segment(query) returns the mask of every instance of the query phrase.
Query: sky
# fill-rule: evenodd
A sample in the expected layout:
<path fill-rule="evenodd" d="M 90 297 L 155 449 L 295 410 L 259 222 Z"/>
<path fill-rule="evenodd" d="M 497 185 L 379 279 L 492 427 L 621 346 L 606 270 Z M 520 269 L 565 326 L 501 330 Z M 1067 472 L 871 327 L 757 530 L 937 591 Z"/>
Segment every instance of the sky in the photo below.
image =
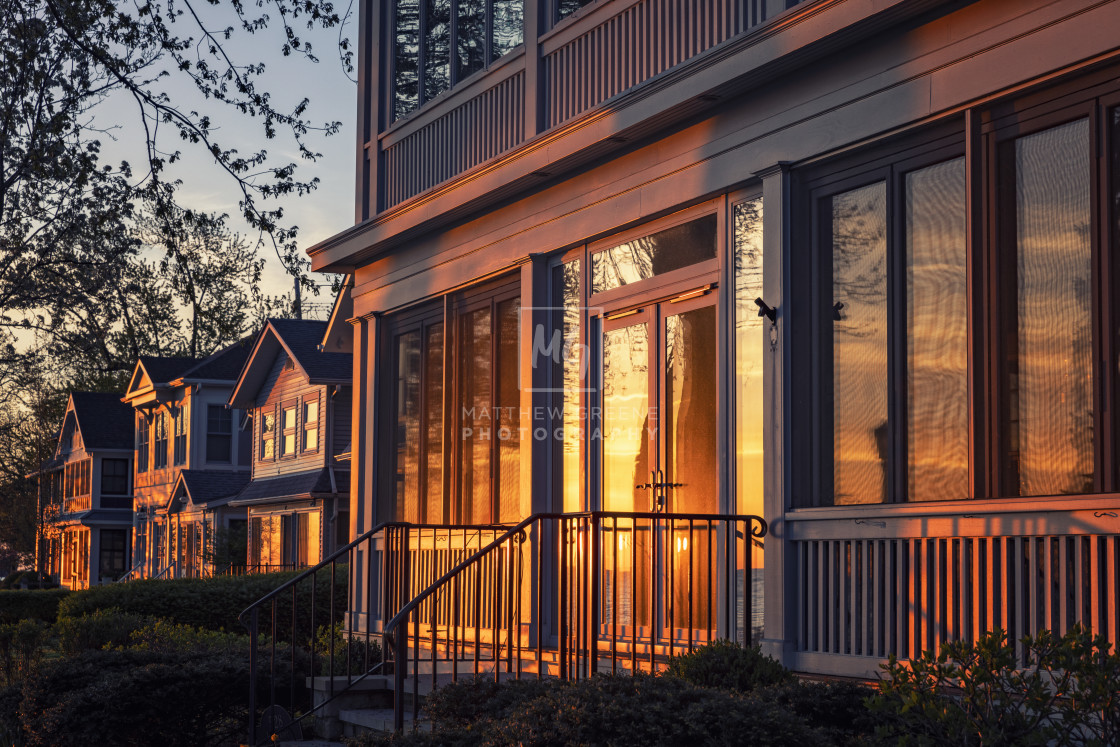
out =
<path fill-rule="evenodd" d="M 236 147 L 243 155 L 265 147 L 275 164 L 297 162 L 296 179 L 306 181 L 318 176 L 321 185 L 307 197 L 289 196 L 281 201 L 288 223 L 299 226 L 298 244 L 302 250 L 353 225 L 356 86 L 344 70 L 338 54 L 338 30 L 311 32 L 298 27 L 300 37 L 311 42 L 318 64 L 298 56 L 284 57 L 280 51 L 281 32 L 272 27 L 249 36 L 239 30 L 226 50 L 237 63 L 265 62 L 266 68 L 257 88 L 269 91 L 275 108 L 288 111 L 306 96 L 311 102 L 305 118 L 312 122 L 341 121 L 341 130 L 328 137 L 318 132 L 307 135 L 308 148 L 323 155 L 316 163 L 300 160 L 294 139 L 282 130 L 271 140 L 265 138 L 260 122 L 200 98 L 190 81 L 177 74 L 167 79 L 164 88 L 181 109 L 209 113 L 216 128 L 215 138 L 225 147 Z M 169 167 L 169 175 L 182 180 L 180 204 L 196 209 L 230 214 L 230 228 L 255 241 L 257 234 L 239 216 L 238 201 L 241 194 L 232 178 L 218 167 L 205 150 L 180 140 L 167 126 L 157 134 L 163 150 L 181 150 L 183 161 Z M 98 125 L 112 129 L 103 141 L 102 160 L 112 164 L 124 159 L 135 165 L 143 162 L 141 122 L 136 105 L 127 97 L 115 93 L 94 112 Z M 267 261 L 262 290 L 270 294 L 288 292 L 292 285 L 268 243 L 261 251 Z M 309 315 L 324 317 L 332 300 L 328 291 L 316 298 L 304 300 L 313 304 Z M 226 8 L 218 8 L 208 20 L 212 28 L 221 28 L 237 21 Z M 343 30 L 345 36 L 356 38 L 356 15 Z M 180 21 L 176 33 L 197 36 L 197 32 Z M 328 276 L 318 276 L 322 283 L 329 283 Z M 346 3 L 339 4 L 338 11 L 346 11 Z"/>

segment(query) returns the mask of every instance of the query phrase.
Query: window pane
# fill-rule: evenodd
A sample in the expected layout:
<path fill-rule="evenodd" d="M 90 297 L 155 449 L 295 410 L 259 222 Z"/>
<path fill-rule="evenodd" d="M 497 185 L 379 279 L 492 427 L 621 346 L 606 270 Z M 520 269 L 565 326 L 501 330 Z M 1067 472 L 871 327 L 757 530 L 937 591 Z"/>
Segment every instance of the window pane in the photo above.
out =
<path fill-rule="evenodd" d="M 283 408 L 283 429 L 288 430 L 296 427 L 296 408 L 294 407 Z"/>
<path fill-rule="evenodd" d="M 519 379 L 519 299 L 512 299 L 498 304 L 497 310 L 498 316 L 497 404 L 498 417 L 497 422 L 499 470 L 498 503 L 498 520 L 502 522 L 517 522 L 520 518 L 520 393 L 518 385 Z"/>
<path fill-rule="evenodd" d="M 832 197 L 833 323 L 833 432 L 834 473 L 833 494 L 835 504 L 877 503 L 885 500 L 888 444 L 887 293 L 886 238 L 886 185 L 880 182 Z"/>
<path fill-rule="evenodd" d="M 616 288 L 711 259 L 716 257 L 716 232 L 717 220 L 714 214 L 699 219 L 630 241 L 592 255 L 592 294 Z"/>
<path fill-rule="evenodd" d="M 522 42 L 523 32 L 523 0 L 493 0 L 493 34 L 491 59 L 496 60 L 510 51 Z"/>
<path fill-rule="evenodd" d="M 425 35 L 425 63 L 423 79 L 424 100 L 428 101 L 450 88 L 450 66 L 451 20 L 452 5 L 450 0 L 425 0 L 426 4 L 427 25 Z"/>
<path fill-rule="evenodd" d="M 582 474 L 581 465 L 584 421 L 580 418 L 581 390 L 587 386 L 581 371 L 584 357 L 580 339 L 581 307 L 580 278 L 581 260 L 574 260 L 554 268 L 552 272 L 552 291 L 555 307 L 552 313 L 552 338 L 549 342 L 554 344 L 559 336 L 560 350 L 556 353 L 551 353 L 553 369 L 550 400 L 553 411 L 560 411 L 559 417 L 553 416 L 553 461 L 561 468 L 555 471 L 554 495 L 561 497 L 560 506 L 564 512 L 576 512 L 582 509 Z"/>
<path fill-rule="evenodd" d="M 651 509 L 649 494 L 634 487 L 649 482 L 648 430 L 649 426 L 649 329 L 643 323 L 604 332 L 602 360 L 602 473 L 603 509 L 609 511 L 646 511 Z"/>
<path fill-rule="evenodd" d="M 395 476 L 396 518 L 403 521 L 419 521 L 420 390 L 420 331 L 413 331 L 399 336 L 397 340 L 396 427 L 396 465 Z"/>
<path fill-rule="evenodd" d="M 738 513 L 762 515 L 763 478 L 762 409 L 763 405 L 762 378 L 764 334 L 763 326 L 764 318 L 759 316 L 754 299 L 763 296 L 762 202 L 760 198 L 736 205 L 734 209 L 735 268 L 735 357 L 737 506 Z M 761 567 L 761 553 L 756 566 Z"/>
<path fill-rule="evenodd" d="M 969 497 L 968 470 L 968 338 L 965 203 L 965 161 L 961 158 L 910 173 L 906 177 L 907 315 L 908 499 L 912 501 L 963 499 Z"/>
<path fill-rule="evenodd" d="M 595 0 L 558 0 L 557 7 L 558 18 L 562 19 L 573 13 L 580 8 L 593 2 Z"/>
<path fill-rule="evenodd" d="M 420 30 L 420 9 L 419 0 L 395 0 L 394 106 L 394 118 L 402 117 L 418 107 L 418 77 Z"/>
<path fill-rule="evenodd" d="M 461 518 L 464 523 L 487 523 L 491 521 L 490 498 L 491 441 L 493 425 L 491 418 L 491 312 L 489 307 L 465 314 L 462 319 L 459 369 L 461 418 L 460 449 Z"/>
<path fill-rule="evenodd" d="M 207 439 L 207 461 L 217 463 L 228 463 L 231 459 L 231 436 L 219 434 L 208 434 Z"/>
<path fill-rule="evenodd" d="M 461 81 L 485 66 L 486 4 L 481 0 L 458 0 L 457 35 L 457 80 Z"/>
<path fill-rule="evenodd" d="M 444 514 L 443 475 L 443 324 L 435 324 L 428 328 L 424 366 L 425 423 L 426 511 L 425 521 L 429 523 L 440 523 L 446 521 Z"/>
<path fill-rule="evenodd" d="M 1016 322 L 1007 331 L 1016 338 L 1008 346 L 1006 381 L 1008 421 L 1005 425 L 1009 488 L 1021 495 L 1052 495 L 1092 491 L 1094 471 L 1092 349 L 1092 300 L 1089 120 L 1082 120 L 1017 139 L 1014 151 L 1016 218 L 1017 289 Z"/>

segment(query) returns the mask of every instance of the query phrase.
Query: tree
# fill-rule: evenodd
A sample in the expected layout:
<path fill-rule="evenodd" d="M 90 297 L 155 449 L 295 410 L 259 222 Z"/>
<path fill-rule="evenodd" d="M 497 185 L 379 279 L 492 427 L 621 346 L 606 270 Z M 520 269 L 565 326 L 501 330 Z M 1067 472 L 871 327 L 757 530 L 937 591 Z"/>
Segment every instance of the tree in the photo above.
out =
<path fill-rule="evenodd" d="M 339 122 L 312 123 L 307 117 L 309 101 L 305 99 L 282 111 L 259 83 L 266 67 L 260 59 L 244 59 L 247 38 L 279 30 L 279 52 L 317 61 L 310 44 L 299 35 L 343 26 L 344 20 L 327 0 L 265 0 L 251 5 L 235 0 L 221 7 L 219 0 L 156 0 L 122 4 L 110 0 L 0 0 L 0 185 L 0 319 L 6 362 L 13 360 L 20 331 L 34 327 L 47 334 L 72 328 L 43 315 L 44 308 L 65 309 L 80 318 L 102 295 L 85 295 L 91 283 L 119 273 L 126 284 L 150 281 L 152 269 L 173 270 L 162 296 L 132 300 L 161 306 L 171 296 L 189 296 L 201 269 L 190 265 L 198 255 L 183 248 L 183 231 L 206 232 L 215 224 L 178 204 L 181 183 L 172 178 L 173 165 L 185 157 L 178 145 L 193 149 L 192 157 L 210 159 L 240 191 L 240 214 L 273 248 L 300 288 L 314 290 L 297 247 L 297 227 L 285 225 L 281 197 L 302 195 L 315 188 L 318 180 L 300 181 L 295 163 L 271 157 L 264 148 L 245 155 L 220 139 L 219 122 L 234 117 L 256 121 L 266 141 L 285 130 L 300 159 L 314 160 L 319 156 L 306 142 L 312 133 L 336 133 Z M 104 123 L 104 106 L 111 103 L 116 114 L 126 103 L 135 113 L 136 129 L 143 133 L 139 163 L 103 164 L 102 139 L 113 134 Z M 140 207 L 163 224 L 167 256 L 152 266 L 134 262 L 142 247 L 135 231 Z M 345 69 L 351 69 L 349 44 L 340 34 L 339 47 Z M 113 331 L 91 328 L 93 346 L 105 342 Z M 208 330 L 195 328 L 190 345 L 198 350 Z M 112 320 L 128 331 L 129 319 Z M 135 305 L 120 302 L 121 313 Z"/>

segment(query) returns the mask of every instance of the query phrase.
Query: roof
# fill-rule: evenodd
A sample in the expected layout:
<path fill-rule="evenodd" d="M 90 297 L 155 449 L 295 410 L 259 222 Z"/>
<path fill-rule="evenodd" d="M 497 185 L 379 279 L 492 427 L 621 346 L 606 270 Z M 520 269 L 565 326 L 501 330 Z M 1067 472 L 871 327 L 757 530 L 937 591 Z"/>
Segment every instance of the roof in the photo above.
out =
<path fill-rule="evenodd" d="M 180 493 L 181 488 L 185 490 L 192 505 L 199 506 L 209 504 L 234 497 L 246 487 L 250 480 L 250 473 L 246 471 L 216 470 L 199 470 L 185 469 L 180 472 L 173 490 L 170 508 L 177 508 L 175 499 Z"/>
<path fill-rule="evenodd" d="M 323 469 L 268 479 L 254 480 L 232 501 L 230 505 L 245 505 L 249 503 L 261 503 L 288 498 L 308 497 L 312 494 L 332 494 L 329 469 Z M 338 493 L 349 494 L 349 472 L 335 472 Z"/>
<path fill-rule="evenodd" d="M 278 355 L 282 353 L 290 357 L 311 384 L 350 384 L 352 377 L 353 357 L 351 353 L 333 352 L 320 352 L 320 343 L 327 328 L 327 322 L 314 320 L 270 319 L 259 335 L 250 357 L 245 365 L 230 397 L 230 405 L 237 407 L 248 407 L 254 404 Z"/>
<path fill-rule="evenodd" d="M 118 393 L 71 392 L 71 401 L 82 437 L 86 449 L 124 449 L 129 450 L 133 448 L 133 424 L 134 412 L 132 407 L 122 402 Z"/>
<path fill-rule="evenodd" d="M 180 377 L 183 372 L 200 363 L 200 359 L 187 357 L 171 357 L 139 356 L 139 363 L 143 366 L 145 371 L 154 384 L 164 384 Z"/>
<path fill-rule="evenodd" d="M 223 380 L 236 381 L 252 349 L 252 344 L 255 334 L 244 338 L 212 354 L 187 370 L 177 378 L 211 380 Z"/>
<path fill-rule="evenodd" d="M 127 401 L 136 392 L 152 387 L 165 387 L 172 383 L 182 380 L 236 381 L 251 349 L 252 336 L 248 336 L 204 358 L 147 356 L 139 356 L 124 397 Z"/>

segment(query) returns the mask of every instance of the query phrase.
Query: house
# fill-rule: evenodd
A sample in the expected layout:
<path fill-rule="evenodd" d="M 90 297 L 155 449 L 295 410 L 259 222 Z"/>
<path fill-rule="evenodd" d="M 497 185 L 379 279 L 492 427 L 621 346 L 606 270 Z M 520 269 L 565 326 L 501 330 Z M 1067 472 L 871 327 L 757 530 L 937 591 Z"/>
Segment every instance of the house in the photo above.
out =
<path fill-rule="evenodd" d="M 111 393 L 71 392 L 63 418 L 55 452 L 30 479 L 35 481 L 39 497 L 41 519 L 45 525 L 41 529 L 39 542 L 43 568 L 63 586 L 72 589 L 81 589 L 118 580 L 130 567 L 133 498 L 132 469 L 131 409 L 120 402 L 119 395 Z"/>
<path fill-rule="evenodd" d="M 252 480 L 228 505 L 248 513 L 249 566 L 255 569 L 297 568 L 315 564 L 349 541 L 350 464 L 346 456 L 350 440 L 352 355 L 338 345 L 338 335 L 327 334 L 332 324 L 345 323 L 334 313 L 330 321 L 270 319 L 262 329 L 228 400 L 229 407 L 249 414 L 251 429 Z"/>
<path fill-rule="evenodd" d="M 753 642 L 797 671 L 868 677 L 890 653 L 903 658 L 1000 627 L 1012 637 L 1080 623 L 1120 644 L 1119 290 L 1120 222 L 1120 3 L 1116 0 L 749 0 L 612 0 L 433 5 L 406 0 L 361 2 L 355 225 L 309 249 L 314 270 L 352 274 L 354 386 L 350 516 L 368 563 L 353 569 L 350 629 L 394 642 L 403 678 L 421 671 L 408 657 L 489 657 L 491 669 L 520 673 L 524 650 L 559 674 L 655 665 L 659 657 L 718 635 Z M 494 528 L 493 543 L 467 543 L 479 526 Z"/>
<path fill-rule="evenodd" d="M 135 456 L 135 516 L 132 577 L 197 577 L 225 571 L 216 565 L 243 565 L 245 556 L 230 557 L 229 544 L 246 535 L 246 510 L 229 507 L 229 501 L 249 483 L 252 427 L 250 414 L 225 407 L 229 394 L 249 353 L 249 340 L 242 340 L 203 359 L 141 356 L 135 366 L 122 401 L 132 409 Z"/>

